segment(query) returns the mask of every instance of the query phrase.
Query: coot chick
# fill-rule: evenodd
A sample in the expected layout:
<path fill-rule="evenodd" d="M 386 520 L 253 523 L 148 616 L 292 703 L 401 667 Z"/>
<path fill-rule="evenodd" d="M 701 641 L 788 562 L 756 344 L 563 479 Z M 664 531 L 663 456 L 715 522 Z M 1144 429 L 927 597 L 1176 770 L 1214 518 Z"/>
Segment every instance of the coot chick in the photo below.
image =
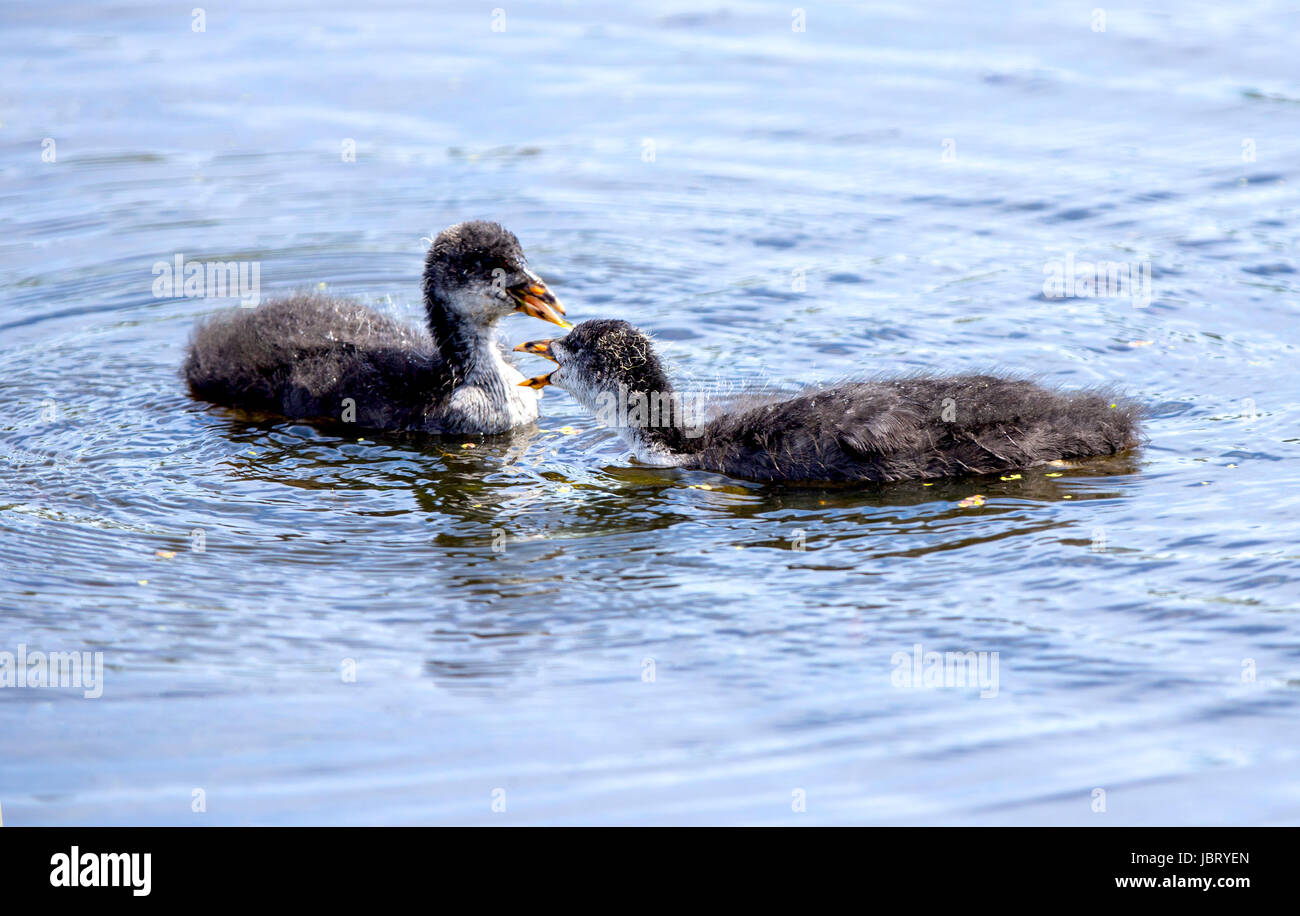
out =
<path fill-rule="evenodd" d="M 494 222 L 472 221 L 445 228 L 432 242 L 424 266 L 423 289 L 429 333 L 407 326 L 354 301 L 320 295 L 296 295 L 268 302 L 254 309 L 234 309 L 198 326 L 182 371 L 194 396 L 219 404 L 274 413 L 289 418 L 342 420 L 370 430 L 409 430 L 445 434 L 499 433 L 537 420 L 539 393 L 520 389 L 521 374 L 506 362 L 496 338 L 497 322 L 515 310 L 568 328 L 560 303 L 528 267 L 517 237 Z"/>
<path fill-rule="evenodd" d="M 791 397 L 731 406 L 719 416 L 697 424 L 686 412 L 646 335 L 622 320 L 594 320 L 581 323 L 563 338 L 526 343 L 514 349 L 552 358 L 558 369 L 520 384 L 539 389 L 550 384 L 567 390 L 605 425 L 617 427 L 640 461 L 655 465 L 700 469 L 763 482 L 843 483 L 927 479 L 1023 469 L 1052 461 L 1114 454 L 1138 444 L 1140 409 L 1135 403 L 1096 392 L 1058 392 L 1024 380 L 976 374 L 848 382 Z"/>

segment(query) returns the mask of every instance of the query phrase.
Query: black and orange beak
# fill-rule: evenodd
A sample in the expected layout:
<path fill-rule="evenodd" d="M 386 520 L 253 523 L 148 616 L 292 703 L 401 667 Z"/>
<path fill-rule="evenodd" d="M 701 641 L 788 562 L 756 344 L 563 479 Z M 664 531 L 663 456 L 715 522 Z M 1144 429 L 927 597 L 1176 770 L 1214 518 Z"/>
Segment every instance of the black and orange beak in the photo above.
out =
<path fill-rule="evenodd" d="M 540 279 L 531 278 L 524 283 L 509 288 L 508 293 L 515 302 L 515 310 L 556 324 L 565 329 L 572 327 L 563 317 L 566 309 Z"/>
<path fill-rule="evenodd" d="M 522 343 L 514 347 L 514 351 L 530 353 L 541 356 L 558 364 L 558 360 L 554 356 L 551 349 L 552 340 L 548 339 Z M 551 384 L 550 374 L 527 379 L 518 384 L 538 390 Z"/>
<path fill-rule="evenodd" d="M 548 339 L 522 343 L 514 347 L 514 351 L 530 353 L 541 356 L 554 362 L 558 362 L 551 350 L 551 345 L 553 341 Z"/>
<path fill-rule="evenodd" d="M 551 384 L 550 378 L 549 374 L 526 379 L 519 383 L 520 386 L 528 387 L 539 390 Z"/>

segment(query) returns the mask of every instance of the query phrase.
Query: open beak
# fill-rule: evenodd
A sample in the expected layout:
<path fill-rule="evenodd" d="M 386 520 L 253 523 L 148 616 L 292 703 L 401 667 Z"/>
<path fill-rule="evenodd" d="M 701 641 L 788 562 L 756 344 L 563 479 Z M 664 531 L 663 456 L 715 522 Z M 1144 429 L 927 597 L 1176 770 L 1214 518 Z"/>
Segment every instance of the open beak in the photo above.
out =
<path fill-rule="evenodd" d="M 508 293 L 515 302 L 515 310 L 556 324 L 565 329 L 572 327 L 563 317 L 565 310 L 559 300 L 554 296 L 540 279 L 530 279 L 524 283 L 509 288 Z"/>
<path fill-rule="evenodd" d="M 514 347 L 514 351 L 530 353 L 541 356 L 558 364 L 558 360 L 553 355 L 551 349 L 552 340 L 549 339 L 522 343 Z"/>
<path fill-rule="evenodd" d="M 558 363 L 551 350 L 551 345 L 553 341 L 548 339 L 522 343 L 514 347 L 514 351 L 530 353 L 541 356 L 554 362 Z M 526 379 L 518 384 L 538 390 L 551 384 L 549 374 Z"/>

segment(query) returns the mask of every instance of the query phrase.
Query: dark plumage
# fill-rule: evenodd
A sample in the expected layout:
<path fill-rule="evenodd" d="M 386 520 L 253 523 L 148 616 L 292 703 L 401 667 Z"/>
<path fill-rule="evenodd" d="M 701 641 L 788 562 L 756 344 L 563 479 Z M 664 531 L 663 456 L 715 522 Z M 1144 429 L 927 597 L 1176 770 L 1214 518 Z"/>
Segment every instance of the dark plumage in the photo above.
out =
<path fill-rule="evenodd" d="M 554 373 L 523 383 L 535 387 L 552 384 L 570 391 L 605 424 L 617 427 L 643 462 L 707 470 L 763 482 L 861 482 L 935 478 L 1023 469 L 1052 461 L 1114 454 L 1138 444 L 1140 408 L 1131 401 L 1097 392 L 1058 392 L 1025 380 L 975 374 L 944 377 L 915 376 L 883 381 L 848 382 L 781 400 L 732 405 L 721 415 L 697 425 L 685 413 L 690 401 L 678 398 L 647 336 L 624 321 L 585 321 L 564 338 L 521 345 L 517 349 L 548 356 L 559 364 Z"/>
<path fill-rule="evenodd" d="M 494 223 L 469 221 L 443 230 L 432 243 L 424 266 L 423 287 L 429 333 L 411 328 L 352 300 L 303 294 L 271 301 L 253 309 L 237 309 L 211 318 L 197 327 L 182 371 L 194 396 L 216 403 L 273 413 L 292 418 L 345 421 L 367 429 L 405 429 L 436 433 L 499 433 L 537 419 L 537 394 L 517 387 L 523 376 L 505 362 L 496 338 L 496 323 L 515 310 L 563 325 L 562 308 L 538 277 L 529 270 L 516 236 Z"/>

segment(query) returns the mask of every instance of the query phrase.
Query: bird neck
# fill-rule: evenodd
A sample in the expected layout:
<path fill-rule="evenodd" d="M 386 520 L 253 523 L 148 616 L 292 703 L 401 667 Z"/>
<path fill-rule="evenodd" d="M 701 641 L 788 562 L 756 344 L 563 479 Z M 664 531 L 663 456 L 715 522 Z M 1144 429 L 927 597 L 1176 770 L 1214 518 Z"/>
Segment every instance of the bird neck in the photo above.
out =
<path fill-rule="evenodd" d="M 625 427 L 619 429 L 620 434 L 631 448 L 637 460 L 644 464 L 663 467 L 678 466 L 685 463 L 690 457 L 689 451 L 681 447 L 682 443 L 668 430 Z"/>
<path fill-rule="evenodd" d="M 700 420 L 685 399 L 679 395 L 666 380 L 653 391 L 633 390 L 621 385 L 619 389 L 602 391 L 593 406 L 598 419 L 605 425 L 614 428 L 632 449 L 637 459 L 643 463 L 660 466 L 673 466 L 683 464 L 702 447 Z"/>
<path fill-rule="evenodd" d="M 468 321 L 438 299 L 426 297 L 429 330 L 436 349 L 449 370 L 454 384 L 461 384 L 467 381 L 491 382 L 494 378 L 501 381 L 500 390 L 505 393 L 505 370 L 507 366 L 496 342 L 497 318 L 490 318 L 485 321 Z"/>

